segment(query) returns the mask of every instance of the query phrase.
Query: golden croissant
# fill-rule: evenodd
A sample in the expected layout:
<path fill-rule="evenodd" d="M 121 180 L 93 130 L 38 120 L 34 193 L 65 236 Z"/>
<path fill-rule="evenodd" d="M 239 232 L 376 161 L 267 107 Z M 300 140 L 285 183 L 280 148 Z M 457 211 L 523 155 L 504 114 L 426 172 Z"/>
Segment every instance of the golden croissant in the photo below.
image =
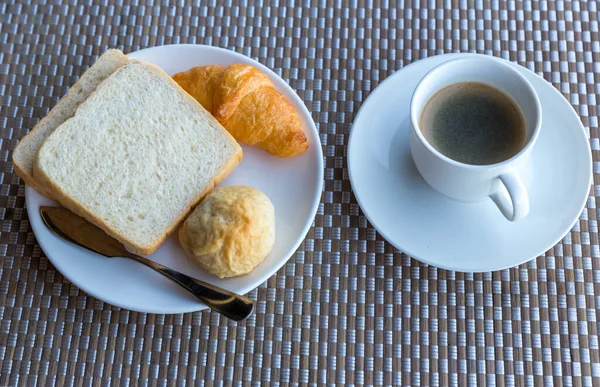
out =
<path fill-rule="evenodd" d="M 234 64 L 226 67 L 215 65 L 200 66 L 174 75 L 173 79 L 208 110 L 231 134 L 239 142 L 250 145 L 257 145 L 273 155 L 280 157 L 289 157 L 298 155 L 307 150 L 308 144 L 300 118 L 292 105 L 273 85 L 268 76 L 253 66 L 241 64 Z"/>

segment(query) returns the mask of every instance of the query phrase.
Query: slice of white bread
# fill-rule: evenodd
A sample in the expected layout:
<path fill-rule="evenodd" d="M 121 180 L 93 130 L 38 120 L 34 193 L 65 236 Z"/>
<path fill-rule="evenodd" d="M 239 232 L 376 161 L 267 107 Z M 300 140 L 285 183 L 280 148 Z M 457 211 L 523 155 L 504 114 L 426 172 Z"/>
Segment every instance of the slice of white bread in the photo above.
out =
<path fill-rule="evenodd" d="M 27 184 L 46 196 L 51 196 L 50 192 L 33 178 L 33 167 L 35 155 L 43 142 L 57 127 L 71 117 L 79 104 L 85 100 L 96 88 L 100 83 L 128 61 L 127 57 L 119 50 L 111 49 L 104 53 L 80 78 L 69 90 L 66 94 L 47 115 L 40 120 L 27 135 L 23 137 L 13 150 L 12 159 L 16 174 Z"/>
<path fill-rule="evenodd" d="M 79 107 L 74 115 L 55 130 L 42 145 L 37 154 L 34 166 L 34 178 L 52 191 L 53 196 L 65 207 L 80 215 L 123 243 L 132 252 L 146 255 L 152 253 L 179 224 L 194 206 L 235 168 L 242 157 L 242 149 L 230 134 L 194 99 L 158 67 L 145 62 L 131 60 L 104 81 Z"/>

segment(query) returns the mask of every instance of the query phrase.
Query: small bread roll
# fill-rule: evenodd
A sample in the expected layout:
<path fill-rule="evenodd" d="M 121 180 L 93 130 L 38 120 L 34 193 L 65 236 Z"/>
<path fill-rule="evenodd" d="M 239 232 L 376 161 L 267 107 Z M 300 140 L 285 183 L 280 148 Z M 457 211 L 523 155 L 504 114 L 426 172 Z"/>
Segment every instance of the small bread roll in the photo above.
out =
<path fill-rule="evenodd" d="M 180 242 L 187 254 L 195 258 L 202 267 L 212 274 L 220 278 L 239 276 L 250 272 L 265 259 L 273 247 L 275 238 L 275 214 L 273 205 L 267 196 L 257 189 L 245 186 L 228 186 L 215 190 L 205 198 L 185 221 L 179 231 Z"/>

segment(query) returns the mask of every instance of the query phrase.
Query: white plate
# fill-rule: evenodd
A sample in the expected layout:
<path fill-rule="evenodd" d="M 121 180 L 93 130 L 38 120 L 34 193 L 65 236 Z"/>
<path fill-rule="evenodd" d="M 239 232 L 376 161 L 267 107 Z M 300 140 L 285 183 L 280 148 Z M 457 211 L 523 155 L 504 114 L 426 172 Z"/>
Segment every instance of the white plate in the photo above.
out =
<path fill-rule="evenodd" d="M 221 185 L 249 185 L 262 190 L 273 202 L 276 213 L 276 242 L 270 255 L 250 274 L 240 277 L 220 280 L 205 272 L 184 255 L 175 236 L 171 237 L 149 258 L 181 272 L 238 293 L 244 294 L 257 287 L 275 273 L 294 253 L 306 235 L 314 219 L 321 196 L 323 177 L 323 159 L 319 135 L 310 113 L 302 101 L 288 84 L 273 72 L 259 63 L 240 54 L 220 48 L 197 45 L 172 45 L 150 48 L 129 54 L 129 57 L 146 60 L 159 66 L 170 75 L 198 65 L 244 63 L 252 64 L 267 73 L 279 91 L 283 93 L 299 113 L 310 145 L 308 151 L 297 157 L 286 159 L 276 158 L 257 148 L 243 146 L 243 161 Z M 26 202 L 31 225 L 41 247 L 52 263 L 63 275 L 80 288 L 95 297 L 111 304 L 131 310 L 154 313 L 180 313 L 204 309 L 206 307 L 178 285 L 140 264 L 130 260 L 118 258 L 109 259 L 70 244 L 52 234 L 44 225 L 39 214 L 39 206 L 56 204 L 28 186 L 26 192 Z"/>
<path fill-rule="evenodd" d="M 540 97 L 543 113 L 543 125 L 536 145 L 532 152 L 533 174 L 526 183 L 531 201 L 530 213 L 525 219 L 512 223 L 506 220 L 490 200 L 474 203 L 462 203 L 446 198 L 429 187 L 416 171 L 408 146 L 409 104 L 413 92 L 419 80 L 435 66 L 462 54 L 451 54 L 429 58 L 414 63 L 393 74 L 374 90 L 362 106 L 353 125 L 348 148 L 348 161 L 349 175 L 355 195 L 365 215 L 382 236 L 397 248 L 420 261 L 446 269 L 468 272 L 494 271 L 518 265 L 543 253 L 562 239 L 578 219 L 588 198 L 591 182 L 592 158 L 586 131 L 572 107 L 553 86 L 531 71 L 513 64 L 533 85 Z"/>

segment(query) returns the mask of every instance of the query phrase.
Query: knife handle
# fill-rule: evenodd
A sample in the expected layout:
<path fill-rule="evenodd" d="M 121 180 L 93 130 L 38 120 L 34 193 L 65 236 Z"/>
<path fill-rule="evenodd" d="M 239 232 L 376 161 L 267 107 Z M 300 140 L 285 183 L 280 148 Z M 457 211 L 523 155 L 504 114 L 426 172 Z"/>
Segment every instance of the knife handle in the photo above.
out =
<path fill-rule="evenodd" d="M 158 263 L 143 257 L 132 254 L 127 256 L 151 268 L 178 283 L 210 308 L 235 321 L 242 321 L 251 315 L 254 309 L 254 302 L 250 299 L 191 277 L 164 266 Z"/>

